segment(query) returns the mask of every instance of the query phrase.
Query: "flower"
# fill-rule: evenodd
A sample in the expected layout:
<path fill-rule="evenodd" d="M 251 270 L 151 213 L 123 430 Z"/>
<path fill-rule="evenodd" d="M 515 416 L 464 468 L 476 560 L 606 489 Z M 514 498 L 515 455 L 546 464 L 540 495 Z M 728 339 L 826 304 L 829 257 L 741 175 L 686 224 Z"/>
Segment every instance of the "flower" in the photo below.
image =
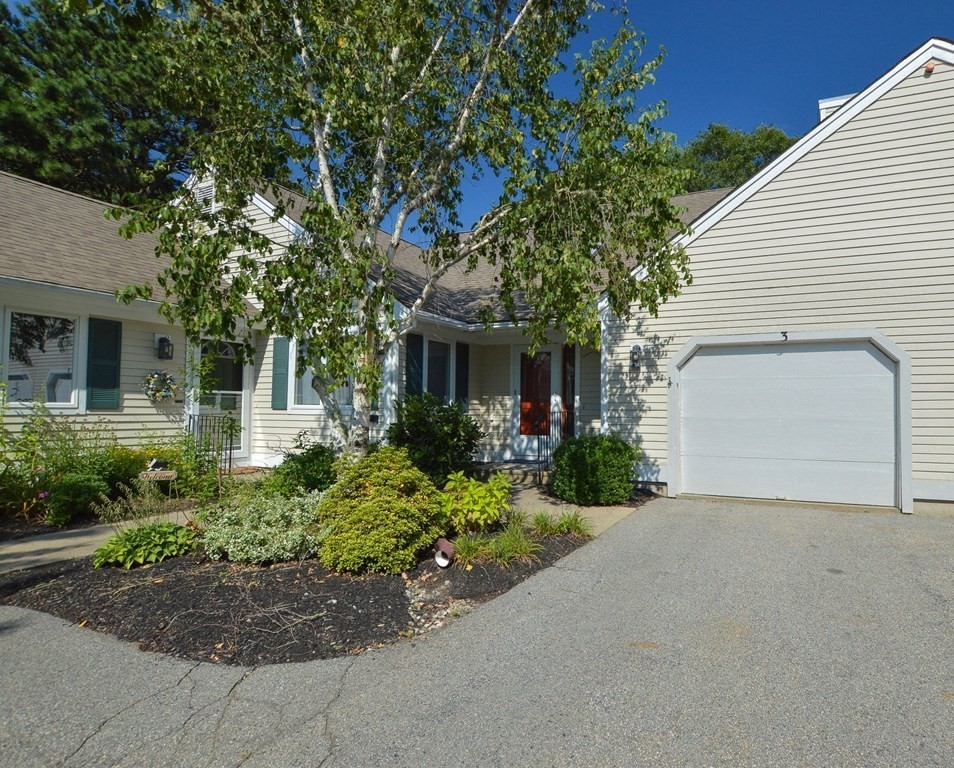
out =
<path fill-rule="evenodd" d="M 38 497 L 39 499 L 43 499 L 47 498 L 50 494 L 51 493 L 44 491 L 42 491 L 38 493 Z"/>

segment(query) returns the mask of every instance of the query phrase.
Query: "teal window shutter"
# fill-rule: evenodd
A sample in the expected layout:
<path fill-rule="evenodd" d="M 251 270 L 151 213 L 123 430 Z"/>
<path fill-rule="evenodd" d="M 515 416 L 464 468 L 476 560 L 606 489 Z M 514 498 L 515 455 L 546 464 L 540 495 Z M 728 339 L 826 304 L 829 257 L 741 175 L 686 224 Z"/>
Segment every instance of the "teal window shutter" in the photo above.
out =
<path fill-rule="evenodd" d="M 282 337 L 274 337 L 273 342 L 273 356 L 272 379 L 271 406 L 273 410 L 288 410 L 289 343 L 289 339 Z"/>
<path fill-rule="evenodd" d="M 420 395 L 424 392 L 423 379 L 424 341 L 423 336 L 416 334 L 406 334 L 406 395 Z"/>
<path fill-rule="evenodd" d="M 120 408 L 120 388 L 121 322 L 90 318 L 88 334 L 87 379 L 87 410 L 115 410 Z"/>

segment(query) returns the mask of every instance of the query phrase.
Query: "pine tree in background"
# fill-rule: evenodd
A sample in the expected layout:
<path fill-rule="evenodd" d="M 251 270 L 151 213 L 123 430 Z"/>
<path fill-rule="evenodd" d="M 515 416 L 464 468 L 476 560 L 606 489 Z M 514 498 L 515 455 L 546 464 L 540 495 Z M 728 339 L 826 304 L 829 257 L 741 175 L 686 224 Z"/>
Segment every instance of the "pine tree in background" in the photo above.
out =
<path fill-rule="evenodd" d="M 164 93 L 164 63 L 157 51 L 173 46 L 165 20 L 160 15 L 124 14 L 110 5 L 93 15 L 71 12 L 54 0 L 36 0 L 15 9 L 0 4 L 0 169 L 114 203 L 132 204 L 144 198 L 168 194 L 185 176 L 190 135 L 198 127 L 171 93 Z"/>

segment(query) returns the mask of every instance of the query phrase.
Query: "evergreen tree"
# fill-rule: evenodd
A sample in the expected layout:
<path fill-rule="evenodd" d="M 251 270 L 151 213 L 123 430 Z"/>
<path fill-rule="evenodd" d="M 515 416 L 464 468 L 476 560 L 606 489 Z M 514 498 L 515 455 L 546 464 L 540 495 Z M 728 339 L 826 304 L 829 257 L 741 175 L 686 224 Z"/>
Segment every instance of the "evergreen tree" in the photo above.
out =
<path fill-rule="evenodd" d="M 7 5 L 0 6 L 0 169 L 111 202 L 129 204 L 141 199 L 169 193 L 182 179 L 188 160 L 189 138 L 197 122 L 183 115 L 171 93 L 164 92 L 166 75 L 162 52 L 173 53 L 169 21 L 160 15 L 130 14 L 108 5 L 89 15 L 68 10 L 55 0 L 35 0 L 12 11 Z"/>

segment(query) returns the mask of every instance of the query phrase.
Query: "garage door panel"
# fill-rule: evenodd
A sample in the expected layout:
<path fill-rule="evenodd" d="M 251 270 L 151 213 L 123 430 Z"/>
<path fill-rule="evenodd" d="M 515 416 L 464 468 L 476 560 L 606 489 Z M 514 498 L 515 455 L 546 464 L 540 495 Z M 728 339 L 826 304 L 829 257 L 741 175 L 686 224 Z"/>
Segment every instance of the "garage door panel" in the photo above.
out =
<path fill-rule="evenodd" d="M 694 493 L 888 505 L 896 503 L 896 365 L 869 341 L 861 341 L 703 347 L 682 366 L 680 386 L 680 454 L 683 491 Z"/>
<path fill-rule="evenodd" d="M 883 420 L 858 418 L 850 421 L 845 415 L 837 421 L 815 416 L 778 418 L 770 422 L 764 419 L 738 419 L 732 422 L 719 418 L 696 417 L 690 423 L 690 428 L 684 430 L 683 455 L 779 458 L 801 458 L 817 461 L 838 461 L 850 456 L 853 461 L 895 462 L 894 432 Z"/>
<path fill-rule="evenodd" d="M 720 496 L 737 496 L 798 501 L 890 506 L 894 504 L 894 464 L 850 463 L 836 463 L 821 461 L 797 460 L 749 459 L 743 464 L 729 457 L 688 457 L 683 457 L 683 467 L 687 477 L 693 477 L 696 482 L 684 492 Z"/>
<path fill-rule="evenodd" d="M 688 376 L 743 378 L 775 376 L 785 378 L 804 375 L 806 371 L 806 361 L 811 359 L 812 372 L 833 375 L 873 375 L 894 378 L 895 368 L 893 361 L 866 341 L 847 341 L 834 343 L 788 343 L 732 347 L 727 357 L 727 347 L 706 347 L 699 350 L 685 369 Z"/>
<path fill-rule="evenodd" d="M 826 413 L 893 408 L 894 396 L 893 381 L 877 377 L 802 377 L 783 379 L 700 379 L 694 378 L 682 384 L 683 416 L 687 418 L 709 414 L 714 410 L 728 418 L 742 414 L 763 418 L 772 418 L 780 414 L 809 417 L 822 409 Z"/>

